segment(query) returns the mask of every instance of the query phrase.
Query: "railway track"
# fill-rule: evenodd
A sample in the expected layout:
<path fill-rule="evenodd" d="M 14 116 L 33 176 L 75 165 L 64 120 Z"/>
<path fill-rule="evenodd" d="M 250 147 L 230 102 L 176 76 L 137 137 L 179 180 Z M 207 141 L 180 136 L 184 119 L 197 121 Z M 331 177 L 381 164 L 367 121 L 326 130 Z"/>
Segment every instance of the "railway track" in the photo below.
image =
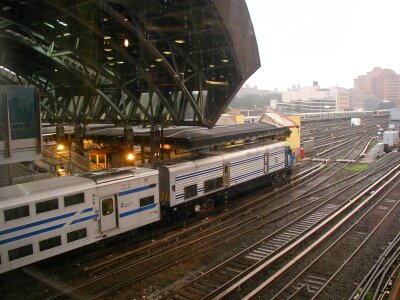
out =
<path fill-rule="evenodd" d="M 244 202 L 251 208 L 243 206 L 233 208 L 217 217 L 219 224 L 210 218 L 194 229 L 185 228 L 184 232 L 175 233 L 166 238 L 134 250 L 127 254 L 123 254 L 119 257 L 114 256 L 105 263 L 95 264 L 86 268 L 89 273 L 95 277 L 92 281 L 88 281 L 83 284 L 72 283 L 71 286 L 61 286 L 60 291 L 47 299 L 60 298 L 80 292 L 87 298 L 100 298 L 122 289 L 134 283 L 152 276 L 183 262 L 193 259 L 197 256 L 212 250 L 243 236 L 274 222 L 280 226 L 278 221 L 289 217 L 284 214 L 277 215 L 284 209 L 295 213 L 295 208 L 290 206 L 297 202 L 300 207 L 308 200 L 308 206 L 304 206 L 304 209 L 310 209 L 313 204 L 317 205 L 318 198 L 328 197 L 333 191 L 328 192 L 328 187 L 332 189 L 344 189 L 346 185 L 344 180 L 341 186 L 335 184 L 333 179 L 330 183 L 329 178 L 333 178 L 345 164 L 336 164 L 330 168 L 318 166 L 325 171 L 325 175 L 318 173 L 313 179 L 303 182 L 301 187 L 296 186 L 297 192 L 290 196 L 282 190 L 275 191 L 276 198 L 287 198 L 278 205 L 262 212 L 262 206 L 256 206 L 256 202 L 248 201 Z M 100 285 L 101 280 L 113 282 L 110 276 L 116 271 L 114 275 L 121 278 L 122 273 L 124 278 L 131 275 L 131 281 L 123 282 L 119 285 L 114 284 L 112 290 L 105 288 L 100 292 L 93 292 L 89 286 Z M 177 258 L 162 265 L 156 262 L 156 258 L 163 262 L 163 253 Z M 126 270 L 118 267 L 128 264 L 131 269 L 138 268 L 140 275 L 132 275 Z M 265 201 L 265 196 L 258 196 L 254 201 Z M 248 216 L 237 213 L 241 210 L 247 210 Z M 184 254 L 178 252 L 185 248 L 192 248 Z M 271 215 L 269 220 L 256 223 L 261 219 L 266 218 Z M 238 235 L 231 234 L 233 230 L 240 231 Z M 236 221 L 228 218 L 236 214 Z M 164 268 L 149 268 L 156 265 Z M 151 270 L 146 273 L 140 270 Z M 245 229 L 251 225 L 252 229 Z M 267 201 L 270 206 L 272 201 Z M 314 195 L 321 193 L 318 197 Z M 242 219 L 239 223 L 237 219 Z M 315 181 L 317 177 L 319 181 Z"/>
<path fill-rule="evenodd" d="M 313 258 L 312 262 L 274 296 L 268 298 L 273 299 L 295 299 L 295 297 L 313 299 L 320 297 L 326 297 L 328 286 L 332 284 L 344 268 L 351 268 L 351 260 L 362 251 L 371 240 L 372 236 L 380 230 L 384 222 L 388 220 L 400 206 L 400 201 L 393 201 L 388 198 L 393 190 L 400 188 L 399 176 L 396 176 L 391 183 L 385 186 L 386 192 L 381 196 L 372 198 L 362 215 L 356 217 L 352 220 L 353 224 L 344 232 L 337 237 L 330 243 L 329 247 L 315 258 Z M 389 252 L 393 252 L 394 256 L 399 254 L 399 245 L 396 247 L 391 247 Z M 365 293 L 359 293 L 359 297 L 363 297 Z M 397 237 L 396 243 L 400 244 L 399 237 Z M 366 286 L 369 286 L 369 280 L 366 280 Z M 364 288 L 363 291 L 368 291 L 368 288 Z M 381 209 L 383 205 L 386 209 Z"/>
<path fill-rule="evenodd" d="M 282 257 L 288 255 L 294 248 L 299 247 L 305 238 L 313 238 L 313 234 L 322 228 L 325 224 L 329 224 L 334 216 L 343 217 L 339 214 L 350 206 L 348 200 L 342 200 L 341 205 L 337 201 L 338 195 L 334 195 L 336 196 L 329 199 L 334 201 L 327 201 L 321 204 L 310 212 L 305 214 L 277 231 L 254 244 L 205 273 L 192 280 L 188 283 L 165 296 L 161 299 L 219 299 L 231 294 L 241 287 L 256 274 Z M 400 166 L 396 166 L 396 171 L 399 167 Z M 361 190 L 365 190 L 364 186 Z M 281 268 L 275 268 L 281 270 Z"/>
<path fill-rule="evenodd" d="M 113 284 L 111 290 L 105 287 L 103 291 L 92 296 L 93 299 L 107 295 L 148 277 L 161 272 L 179 263 L 190 260 L 203 253 L 222 246 L 230 241 L 235 240 L 241 236 L 245 236 L 269 224 L 278 223 L 278 220 L 284 220 L 288 218 L 287 214 L 283 213 L 277 214 L 283 210 L 288 210 L 293 214 L 297 211 L 292 206 L 296 195 L 293 195 L 292 201 L 281 202 L 280 207 L 272 208 L 261 214 L 260 207 L 254 207 L 253 212 L 257 210 L 257 216 L 250 216 L 244 220 L 244 215 L 238 215 L 243 221 L 239 223 L 235 220 L 235 224 L 228 226 L 227 223 L 223 223 L 224 230 L 215 226 L 214 232 L 204 232 L 204 236 L 196 235 L 191 236 L 191 240 L 182 241 L 182 243 L 171 246 L 167 249 L 163 249 L 157 252 L 153 252 L 146 256 L 139 259 L 132 263 L 128 263 L 124 262 L 124 268 L 118 268 L 100 275 L 93 279 L 82 284 L 75 284 L 71 287 L 62 287 L 61 292 L 47 298 L 50 299 L 58 298 L 73 294 L 77 292 L 81 294 L 86 292 L 90 286 L 99 286 L 101 281 L 116 281 L 110 277 L 115 276 L 121 278 L 120 274 L 130 278 L 128 281 L 119 279 L 120 285 Z M 310 205 L 317 204 L 318 196 L 310 201 L 303 197 L 303 202 L 300 201 L 301 195 L 297 194 L 297 202 L 299 207 L 303 206 L 303 210 L 310 210 Z M 311 189 L 315 188 L 315 184 L 311 184 L 312 180 L 305 182 L 302 187 L 302 194 L 312 198 L 312 193 Z M 183 253 L 178 254 L 178 249 L 182 249 L 186 247 L 191 249 Z M 136 269 L 140 274 L 135 275 L 128 272 L 129 269 Z M 164 261 L 167 254 L 175 259 L 168 261 Z M 385 157 L 387 164 L 391 161 L 390 156 Z M 260 220 L 269 217 L 265 222 L 256 222 Z M 233 230 L 239 233 L 236 235 L 232 235 Z M 90 295 L 86 295 L 87 299 L 92 297 Z M 336 172 L 331 172 L 332 177 Z M 159 259 L 158 264 L 154 259 Z M 251 229 L 245 229 L 250 225 Z M 164 252 L 164 260 L 161 253 Z M 281 199 L 283 194 L 278 195 Z M 158 268 L 153 268 L 155 264 Z M 330 188 L 331 184 L 327 183 Z M 318 173 L 318 177 L 322 176 Z"/>

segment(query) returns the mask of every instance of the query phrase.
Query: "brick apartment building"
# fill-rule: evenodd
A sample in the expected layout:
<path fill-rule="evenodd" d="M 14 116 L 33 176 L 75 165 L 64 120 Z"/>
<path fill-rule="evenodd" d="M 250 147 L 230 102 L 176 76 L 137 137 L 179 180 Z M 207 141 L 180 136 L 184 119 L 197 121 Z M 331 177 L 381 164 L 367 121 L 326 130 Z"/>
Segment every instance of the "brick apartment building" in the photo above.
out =
<path fill-rule="evenodd" d="M 394 103 L 398 107 L 400 107 L 400 75 L 396 73 L 390 69 L 383 69 L 376 66 L 372 71 L 367 73 L 367 75 L 361 75 L 354 80 L 354 90 L 359 93 L 365 94 L 369 94 L 379 101 L 388 100 Z"/>

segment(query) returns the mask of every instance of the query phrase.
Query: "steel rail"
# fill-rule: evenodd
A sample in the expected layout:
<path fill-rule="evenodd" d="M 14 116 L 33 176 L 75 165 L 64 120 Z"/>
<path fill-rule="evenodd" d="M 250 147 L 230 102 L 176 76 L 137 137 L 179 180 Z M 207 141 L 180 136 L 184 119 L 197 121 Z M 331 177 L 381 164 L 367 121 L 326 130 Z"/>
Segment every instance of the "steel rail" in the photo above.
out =
<path fill-rule="evenodd" d="M 310 237 L 329 223 L 340 216 L 347 210 L 353 206 L 356 201 L 360 199 L 384 180 L 391 176 L 400 166 L 398 166 L 392 170 L 375 183 L 365 190 L 334 213 L 303 236 L 295 243 L 291 245 L 283 251 L 277 254 L 259 266 L 253 271 L 222 292 L 216 295 L 213 295 L 212 299 L 222 299 L 237 289 L 273 262 L 280 258 L 291 250 Z M 355 208 L 343 218 L 333 227 L 324 234 L 293 259 L 284 267 L 270 277 L 250 293 L 243 298 L 245 300 L 252 299 L 295 264 L 334 232 L 368 202 L 374 195 L 370 196 L 364 200 Z M 379 187 L 377 191 L 379 191 L 386 187 L 387 183 Z"/>
<path fill-rule="evenodd" d="M 353 229 L 361 222 L 364 217 L 377 207 L 388 193 L 389 193 L 398 185 L 400 181 L 397 181 L 394 186 L 390 188 L 390 190 L 385 192 L 376 203 L 360 216 L 356 222 L 351 226 L 342 234 L 328 247 L 317 257 L 313 261 L 313 262 L 309 265 L 300 273 L 286 285 L 282 288 L 280 292 L 274 295 L 270 300 L 274 300 L 279 297 L 282 292 L 287 289 L 291 286 L 313 266 L 325 255 L 340 241 Z M 374 229 L 362 242 L 336 271 L 325 283 L 320 289 L 313 297 L 314 300 L 319 294 L 338 274 L 342 270 L 361 248 L 369 239 L 372 235 L 389 215 L 391 214 L 398 204 L 394 205 L 390 211 L 386 213 L 386 216 L 378 223 Z M 396 175 L 393 180 L 398 176 Z"/>

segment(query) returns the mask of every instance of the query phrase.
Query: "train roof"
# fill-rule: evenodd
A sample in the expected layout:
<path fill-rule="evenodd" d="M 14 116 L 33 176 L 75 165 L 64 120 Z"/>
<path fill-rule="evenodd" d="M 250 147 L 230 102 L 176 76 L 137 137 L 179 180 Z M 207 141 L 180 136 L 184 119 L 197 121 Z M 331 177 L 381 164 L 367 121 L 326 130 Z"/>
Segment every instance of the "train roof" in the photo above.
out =
<path fill-rule="evenodd" d="M 187 158 L 183 158 L 178 160 L 168 162 L 164 162 L 160 165 L 167 168 L 173 168 L 181 166 L 190 163 L 203 164 L 214 163 L 219 161 L 223 162 L 224 158 L 230 158 L 234 157 L 238 155 L 244 151 L 250 153 L 256 152 L 265 147 L 269 146 L 273 148 L 283 147 L 288 145 L 288 142 L 275 142 L 259 144 L 243 145 L 209 152 L 201 154 L 199 156 Z"/>
<path fill-rule="evenodd" d="M 131 177 L 134 178 L 138 178 L 158 174 L 157 170 L 147 168 L 129 167 L 124 168 L 114 169 L 90 173 L 80 176 L 66 176 L 47 179 L 8 186 L 0 188 L 0 207 L 11 204 L 19 204 L 30 201 L 34 201 L 39 197 L 43 198 L 43 194 L 47 194 L 48 197 L 57 197 L 62 194 L 71 193 L 96 187 L 96 183 L 101 184 L 113 180 L 123 179 Z"/>
<path fill-rule="evenodd" d="M 75 176 L 66 176 L 62 177 L 59 177 L 24 183 L 4 187 L 0 188 L 0 207 L 11 204 L 20 204 L 29 201 L 35 201 L 38 196 L 43 197 L 43 193 L 47 194 L 51 197 L 57 196 L 70 190 L 72 192 L 80 189 L 82 190 L 91 188 L 96 186 L 95 182 L 92 179 Z"/>
<path fill-rule="evenodd" d="M 158 171 L 153 169 L 140 167 L 123 167 L 125 168 L 109 169 L 96 172 L 88 173 L 81 176 L 91 179 L 95 181 L 99 184 L 111 181 L 119 180 L 120 179 L 145 177 L 151 175 L 157 175 Z"/>

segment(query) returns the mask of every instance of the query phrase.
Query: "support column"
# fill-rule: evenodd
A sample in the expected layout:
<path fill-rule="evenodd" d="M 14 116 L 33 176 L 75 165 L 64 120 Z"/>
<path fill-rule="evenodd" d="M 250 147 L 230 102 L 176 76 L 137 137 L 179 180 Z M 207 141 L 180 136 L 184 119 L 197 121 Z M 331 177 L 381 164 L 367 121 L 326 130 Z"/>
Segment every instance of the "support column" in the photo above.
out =
<path fill-rule="evenodd" d="M 144 164 L 145 164 L 145 146 L 143 145 L 141 145 L 141 163 Z"/>
<path fill-rule="evenodd" d="M 134 136 L 132 128 L 130 125 L 125 125 L 124 128 L 124 148 L 126 152 L 126 159 L 128 160 L 128 164 L 130 165 L 134 165 L 135 156 L 134 149 Z M 130 159 L 130 155 L 133 155 L 132 159 L 131 157 Z"/>
<path fill-rule="evenodd" d="M 59 144 L 65 144 L 65 135 L 64 126 L 61 124 L 57 124 L 56 127 L 56 142 Z"/>
<path fill-rule="evenodd" d="M 80 124 L 75 124 L 74 127 L 74 134 L 75 152 L 83 156 L 84 154 L 84 127 Z"/>

